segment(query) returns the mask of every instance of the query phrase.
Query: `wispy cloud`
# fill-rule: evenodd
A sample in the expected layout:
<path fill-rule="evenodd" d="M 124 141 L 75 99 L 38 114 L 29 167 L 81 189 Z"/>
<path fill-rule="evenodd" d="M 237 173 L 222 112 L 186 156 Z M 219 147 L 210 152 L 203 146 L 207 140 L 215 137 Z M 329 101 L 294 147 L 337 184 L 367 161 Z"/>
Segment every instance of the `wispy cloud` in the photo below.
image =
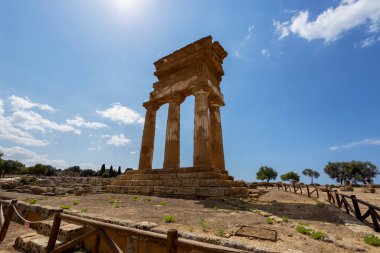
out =
<path fill-rule="evenodd" d="M 138 124 L 143 124 L 144 122 L 144 118 L 137 112 L 127 107 L 123 106 L 119 103 L 115 103 L 109 108 L 103 111 L 99 110 L 95 111 L 102 116 L 111 120 L 115 122 L 125 124 L 125 125 L 137 123 Z"/>
<path fill-rule="evenodd" d="M 262 49 L 261 52 L 262 55 L 266 57 L 270 57 L 271 55 L 269 50 L 267 49 Z"/>
<path fill-rule="evenodd" d="M 273 22 L 274 27 L 279 34 L 279 38 L 281 39 L 293 34 L 310 41 L 316 39 L 322 39 L 326 42 L 330 42 L 339 39 L 347 31 L 362 25 L 366 25 L 369 32 L 374 33 L 379 31 L 380 25 L 380 1 L 370 0 L 342 0 L 336 8 L 330 7 L 322 13 L 313 21 L 309 20 L 309 11 L 301 11 L 289 21 L 282 22 L 275 20 Z"/>
<path fill-rule="evenodd" d="M 365 39 L 360 42 L 360 47 L 363 48 L 370 47 L 374 45 L 379 42 L 380 42 L 380 36 L 376 38 L 376 36 L 371 36 Z"/>
<path fill-rule="evenodd" d="M 340 149 L 347 149 L 356 147 L 366 145 L 379 145 L 380 147 L 380 139 L 364 139 L 359 141 L 346 144 L 338 146 L 333 146 L 329 148 L 330 150 L 334 151 Z"/>
<path fill-rule="evenodd" d="M 237 58 L 241 58 L 242 57 L 239 51 L 237 50 L 236 49 L 232 55 L 233 57 Z"/>
<path fill-rule="evenodd" d="M 107 127 L 107 125 L 102 123 L 96 122 L 88 122 L 84 120 L 84 118 L 78 116 L 74 118 L 66 120 L 66 122 L 69 126 L 70 125 L 78 127 L 83 127 L 87 128 L 96 129 Z"/>
<path fill-rule="evenodd" d="M 22 110 L 36 108 L 47 111 L 54 112 L 55 110 L 54 108 L 46 104 L 41 104 L 32 102 L 29 98 L 25 97 L 25 98 L 18 97 L 14 95 L 8 98 L 13 109 L 17 111 Z"/>
<path fill-rule="evenodd" d="M 246 36 L 245 37 L 246 40 L 250 40 L 252 36 L 253 32 L 255 28 L 255 26 L 253 25 L 249 25 L 248 28 L 248 32 Z"/>
<path fill-rule="evenodd" d="M 0 147 L 0 149 L 4 154 L 4 158 L 6 159 L 10 159 L 17 160 L 27 165 L 28 166 L 34 165 L 38 163 L 49 165 L 60 168 L 64 168 L 68 167 L 68 163 L 65 160 L 61 159 L 51 159 L 46 155 L 40 155 L 35 152 L 25 148 L 17 146 L 8 148 L 2 147 Z"/>
<path fill-rule="evenodd" d="M 120 135 L 114 135 L 109 138 L 106 143 L 106 144 L 116 146 L 123 146 L 128 144 L 132 141 L 131 140 L 127 138 L 122 134 L 118 134 Z"/>

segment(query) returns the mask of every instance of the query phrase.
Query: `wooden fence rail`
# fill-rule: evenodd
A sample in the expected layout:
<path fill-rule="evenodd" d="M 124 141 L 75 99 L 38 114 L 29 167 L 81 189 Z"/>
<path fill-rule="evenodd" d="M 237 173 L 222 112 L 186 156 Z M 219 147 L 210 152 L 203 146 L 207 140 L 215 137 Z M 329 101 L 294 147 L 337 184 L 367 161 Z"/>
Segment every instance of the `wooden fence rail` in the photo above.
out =
<path fill-rule="evenodd" d="M 339 193 L 337 190 L 332 190 L 327 188 L 317 187 L 316 186 L 312 192 L 308 185 L 296 184 L 277 184 L 278 190 L 283 190 L 289 192 L 303 194 L 302 188 L 306 188 L 306 193 L 308 197 L 320 197 L 320 192 L 326 192 L 328 202 L 336 206 L 340 209 L 344 209 L 346 213 L 351 215 L 355 217 L 360 221 L 364 223 L 373 227 L 376 232 L 380 232 L 380 217 L 379 213 L 380 211 L 380 207 L 371 204 L 362 200 L 357 199 L 355 195 L 347 195 Z M 359 204 L 365 209 L 368 208 L 364 214 L 361 214 L 361 210 Z M 372 219 L 369 221 L 369 217 Z"/>

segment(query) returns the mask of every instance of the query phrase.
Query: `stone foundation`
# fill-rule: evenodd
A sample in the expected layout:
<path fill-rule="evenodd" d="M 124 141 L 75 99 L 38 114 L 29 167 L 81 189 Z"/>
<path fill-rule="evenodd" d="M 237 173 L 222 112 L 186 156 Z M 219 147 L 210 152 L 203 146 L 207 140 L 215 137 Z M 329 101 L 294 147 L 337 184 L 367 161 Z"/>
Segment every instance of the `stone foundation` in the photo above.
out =
<path fill-rule="evenodd" d="M 221 170 L 210 168 L 192 168 L 170 169 L 154 169 L 149 171 L 135 170 L 128 171 L 124 174 L 117 177 L 111 184 L 106 187 L 106 192 L 119 193 L 166 196 L 181 197 L 211 197 L 234 196 L 247 196 L 247 189 L 242 182 L 236 182 L 225 170 Z"/>

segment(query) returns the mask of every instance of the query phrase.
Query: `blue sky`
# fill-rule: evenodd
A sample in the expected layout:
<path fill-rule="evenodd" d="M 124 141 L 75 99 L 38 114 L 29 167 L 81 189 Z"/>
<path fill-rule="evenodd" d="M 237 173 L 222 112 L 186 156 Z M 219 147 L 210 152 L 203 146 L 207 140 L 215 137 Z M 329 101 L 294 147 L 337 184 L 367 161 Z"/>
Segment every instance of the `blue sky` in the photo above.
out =
<path fill-rule="evenodd" d="M 263 165 L 273 166 L 280 174 L 292 170 L 299 172 L 308 167 L 322 172 L 324 165 L 329 161 L 366 160 L 380 166 L 380 0 L 262 1 L 209 1 L 201 0 L 177 1 L 139 0 L 75 1 L 0 1 L 0 148 L 5 154 L 5 159 L 17 159 L 29 165 L 39 162 L 51 164 L 60 168 L 76 165 L 86 168 L 99 169 L 103 162 L 108 165 L 137 168 L 145 110 L 142 106 L 155 82 L 153 62 L 179 48 L 208 35 L 219 41 L 229 54 L 224 63 L 225 74 L 221 86 L 227 105 L 221 109 L 226 163 L 229 173 L 237 179 L 254 180 L 257 169 Z M 192 166 L 193 98 L 189 97 L 181 106 L 181 167 Z M 155 144 L 154 167 L 162 168 L 167 109 L 164 105 L 158 112 Z M 333 182 L 322 173 L 319 182 Z"/>

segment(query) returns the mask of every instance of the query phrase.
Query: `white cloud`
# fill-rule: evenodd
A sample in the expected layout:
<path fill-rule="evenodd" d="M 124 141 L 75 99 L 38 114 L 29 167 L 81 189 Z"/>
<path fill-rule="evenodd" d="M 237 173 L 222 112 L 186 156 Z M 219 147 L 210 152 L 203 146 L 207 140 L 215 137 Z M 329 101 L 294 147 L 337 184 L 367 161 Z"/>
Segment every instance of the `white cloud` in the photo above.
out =
<path fill-rule="evenodd" d="M 3 102 L 0 98 L 0 115 L 3 115 L 4 113 Z"/>
<path fill-rule="evenodd" d="M 262 55 L 266 57 L 270 57 L 271 55 L 268 49 L 262 49 L 261 52 Z"/>
<path fill-rule="evenodd" d="M 347 149 L 356 147 L 366 145 L 376 145 L 380 146 L 380 139 L 364 139 L 359 141 L 346 144 L 339 146 L 333 146 L 329 148 L 330 150 L 334 151 L 340 149 Z"/>
<path fill-rule="evenodd" d="M 380 27 L 380 1 L 376 0 L 342 0 L 340 4 L 335 8 L 330 7 L 322 13 L 313 21 L 309 20 L 309 11 L 301 11 L 296 15 L 292 17 L 291 21 L 281 22 L 275 20 L 273 23 L 277 32 L 280 34 L 279 38 L 281 39 L 288 36 L 292 33 L 310 41 L 316 39 L 322 39 L 326 42 L 330 42 L 336 40 L 342 36 L 344 32 L 364 24 L 368 26 L 368 31 L 373 33 L 379 31 Z"/>
<path fill-rule="evenodd" d="M 254 25 L 250 25 L 248 28 L 248 33 L 245 38 L 246 40 L 250 40 L 252 36 L 253 31 L 255 27 Z"/>
<path fill-rule="evenodd" d="M 135 124 L 133 123 L 143 124 L 144 122 L 144 118 L 137 112 L 127 107 L 123 106 L 119 103 L 115 103 L 109 108 L 103 111 L 97 110 L 96 112 L 102 116 L 116 122 L 128 125 L 129 124 Z"/>
<path fill-rule="evenodd" d="M 370 47 L 374 45 L 378 42 L 380 41 L 380 37 L 376 38 L 375 36 L 371 36 L 365 39 L 360 42 L 360 46 L 361 48 Z"/>
<path fill-rule="evenodd" d="M 132 155 L 134 155 L 138 152 L 134 151 L 131 151 L 130 154 Z"/>
<path fill-rule="evenodd" d="M 57 123 L 44 118 L 39 114 L 32 111 L 17 111 L 12 114 L 12 121 L 15 125 L 24 129 L 27 130 L 35 129 L 45 133 L 46 129 L 50 129 L 62 132 L 72 132 L 77 135 L 81 134 L 81 130 L 77 129 L 70 125 L 64 124 L 59 124 Z"/>
<path fill-rule="evenodd" d="M 39 163 L 47 165 L 51 165 L 54 167 L 60 168 L 64 168 L 68 167 L 68 163 L 65 160 L 61 159 L 56 160 L 52 159 L 49 159 L 47 155 L 40 155 L 31 150 L 16 146 L 14 147 L 8 148 L 0 147 L 0 149 L 4 154 L 4 158 L 6 159 L 10 159 L 17 160 L 29 166 Z"/>
<path fill-rule="evenodd" d="M 13 109 L 17 111 L 22 110 L 34 108 L 38 108 L 39 109 L 48 111 L 53 112 L 56 110 L 50 106 L 46 104 L 40 104 L 32 102 L 29 98 L 23 98 L 12 95 L 13 96 L 9 97 L 10 102 Z"/>
<path fill-rule="evenodd" d="M 84 127 L 93 129 L 97 129 L 107 127 L 107 125 L 102 123 L 94 122 L 86 122 L 82 117 L 76 116 L 78 117 L 74 117 L 76 118 L 66 120 L 66 122 L 69 126 L 70 125 L 78 127 Z"/>
<path fill-rule="evenodd" d="M 116 146 L 123 146 L 130 143 L 131 141 L 131 140 L 127 138 L 122 134 L 118 134 L 120 135 L 115 135 L 111 136 L 107 141 L 106 144 Z"/>
<path fill-rule="evenodd" d="M 240 58 L 238 59 L 242 58 L 242 57 L 239 51 L 237 50 L 235 50 L 232 56 L 236 58 Z"/>

